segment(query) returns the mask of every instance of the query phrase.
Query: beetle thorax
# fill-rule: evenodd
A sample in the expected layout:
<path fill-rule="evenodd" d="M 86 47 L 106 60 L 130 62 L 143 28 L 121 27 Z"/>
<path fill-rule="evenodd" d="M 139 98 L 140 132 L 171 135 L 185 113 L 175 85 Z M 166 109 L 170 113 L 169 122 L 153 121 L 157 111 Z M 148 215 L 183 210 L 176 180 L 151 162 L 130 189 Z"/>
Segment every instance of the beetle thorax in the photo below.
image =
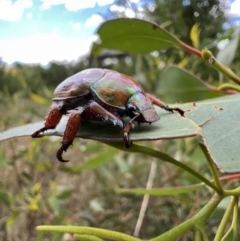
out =
<path fill-rule="evenodd" d="M 127 104 L 130 104 L 136 107 L 136 111 L 140 113 L 141 115 L 139 119 L 144 119 L 140 122 L 145 122 L 150 123 L 155 122 L 161 118 L 157 115 L 156 111 L 151 102 L 143 93 L 139 92 L 137 92 L 130 97 Z"/>

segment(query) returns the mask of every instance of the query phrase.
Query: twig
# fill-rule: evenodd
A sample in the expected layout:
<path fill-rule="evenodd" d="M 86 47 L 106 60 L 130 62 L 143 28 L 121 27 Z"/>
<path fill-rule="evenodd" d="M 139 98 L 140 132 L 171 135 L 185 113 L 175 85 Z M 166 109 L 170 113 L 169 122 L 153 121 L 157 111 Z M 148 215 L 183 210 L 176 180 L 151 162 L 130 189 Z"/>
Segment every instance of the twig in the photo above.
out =
<path fill-rule="evenodd" d="M 141 207 L 138 218 L 135 228 L 134 232 L 134 236 L 138 237 L 142 226 L 143 221 L 146 211 L 149 201 L 149 195 L 147 194 L 145 194 L 143 198 L 142 204 Z M 146 187 L 146 190 L 148 190 L 152 188 L 154 179 L 155 177 L 156 172 L 157 164 L 156 160 L 153 160 L 151 164 L 149 175 Z"/>

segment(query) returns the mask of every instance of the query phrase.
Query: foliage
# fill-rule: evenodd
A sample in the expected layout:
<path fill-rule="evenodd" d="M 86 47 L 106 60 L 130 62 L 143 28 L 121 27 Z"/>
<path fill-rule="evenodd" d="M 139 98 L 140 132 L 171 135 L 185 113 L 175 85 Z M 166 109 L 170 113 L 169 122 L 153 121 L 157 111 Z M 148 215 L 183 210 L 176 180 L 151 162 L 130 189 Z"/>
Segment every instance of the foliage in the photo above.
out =
<path fill-rule="evenodd" d="M 167 36 L 176 40 L 177 49 L 170 52 L 164 49 L 157 54 L 144 55 L 128 55 L 119 60 L 108 65 L 106 59 L 99 63 L 101 67 L 107 66 L 136 77 L 144 85 L 145 89 L 152 92 L 170 102 L 195 102 L 180 106 L 188 111 L 184 120 L 176 115 L 167 114 L 160 110 L 161 120 L 152 127 L 160 125 L 159 135 L 169 134 L 169 141 L 145 141 L 140 145 L 135 143 L 129 151 L 122 147 L 122 143 L 111 143 L 105 144 L 81 139 L 75 140 L 74 147 L 69 150 L 70 164 L 56 163 L 55 152 L 59 146 L 59 139 L 53 136 L 32 141 L 28 138 L 15 139 L 7 142 L 1 142 L 0 165 L 2 176 L 0 183 L 0 212 L 1 216 L 0 229 L 0 240 L 66 240 L 72 238 L 66 233 L 73 233 L 77 240 L 158 240 L 175 240 L 181 236 L 181 240 L 237 240 L 238 231 L 238 216 L 239 174 L 222 175 L 216 169 L 213 160 L 224 170 L 233 172 L 239 169 L 238 132 L 238 95 L 231 95 L 239 92 L 239 78 L 231 71 L 216 60 L 212 53 L 206 50 L 201 52 L 188 46 L 172 35 Z M 17 125 L 28 136 L 32 129 L 23 129 L 25 123 L 33 123 L 46 115 L 49 106 L 42 103 L 50 103 L 51 93 L 46 86 L 53 89 L 57 82 L 85 67 L 84 63 L 68 65 L 53 63 L 48 69 L 37 66 L 15 66 L 11 68 L 2 65 L 0 73 L 2 79 L 9 77 L 13 81 L 5 82 L 4 86 L 12 85 L 1 90 L 1 104 L 0 129 L 5 130 Z M 112 134 L 111 138 L 122 138 L 117 130 L 108 126 L 94 129 L 86 123 L 86 135 L 92 132 L 93 137 L 101 138 L 101 134 Z M 142 139 L 151 139 L 154 132 L 151 126 L 143 126 L 141 131 L 136 130 L 130 135 L 136 141 L 143 135 Z M 178 131 L 179 123 L 186 125 L 195 137 L 173 140 L 173 133 Z M 140 20 L 140 31 L 153 25 L 145 22 L 142 29 Z M 115 22 L 107 21 L 101 28 L 110 23 L 115 30 Z M 38 230 L 55 232 L 47 233 L 35 232 L 36 225 Z M 119 27 L 124 30 L 131 25 L 124 24 Z M 105 33 L 104 37 L 113 36 L 111 31 Z M 234 70 L 239 62 L 234 58 Z M 233 156 L 233 162 L 229 165 L 229 156 Z M 224 77 L 224 82 L 218 75 L 220 71 Z M 200 130 L 203 138 L 196 137 Z M 136 223 L 140 224 L 140 229 L 134 228 Z M 18 92 L 16 83 L 23 90 Z M 149 43 L 141 42 L 141 48 Z M 102 41 L 103 46 L 108 48 L 107 43 Z M 9 134 L 16 135 L 16 129 Z M 185 49 L 191 54 L 185 55 Z M 175 53 L 172 59 L 169 53 Z M 36 85 L 32 83 L 32 79 L 36 80 Z M 29 95 L 33 102 L 25 97 Z M 162 29 L 157 24 L 158 32 Z M 182 135 L 187 135 L 185 128 Z M 163 40 L 158 39 L 160 46 Z M 138 48 L 135 41 L 133 47 Z M 138 238 L 131 236 L 133 232 Z M 114 48 L 118 49 L 117 41 Z M 136 20 L 132 18 L 133 26 Z M 200 61 L 202 68 L 198 69 Z M 143 211 L 146 204 L 147 210 Z M 128 52 L 132 52 L 130 46 Z M 151 184 L 151 176 L 154 180 Z M 85 134 L 80 131 L 79 135 Z"/>
<path fill-rule="evenodd" d="M 16 63 L 10 67 L 6 67 L 3 62 L 0 62 L 0 67 L 1 87 L 0 92 L 4 95 L 11 95 L 23 89 L 22 94 L 26 96 L 32 93 L 37 93 L 49 98 L 50 94 L 46 87 L 53 89 L 59 83 L 59 79 L 64 79 L 71 75 L 72 75 L 86 68 L 84 63 L 82 60 L 80 63 L 72 64 L 61 63 L 55 62 L 50 63 L 49 66 L 44 67 L 39 65 L 27 65 L 20 63 Z"/>

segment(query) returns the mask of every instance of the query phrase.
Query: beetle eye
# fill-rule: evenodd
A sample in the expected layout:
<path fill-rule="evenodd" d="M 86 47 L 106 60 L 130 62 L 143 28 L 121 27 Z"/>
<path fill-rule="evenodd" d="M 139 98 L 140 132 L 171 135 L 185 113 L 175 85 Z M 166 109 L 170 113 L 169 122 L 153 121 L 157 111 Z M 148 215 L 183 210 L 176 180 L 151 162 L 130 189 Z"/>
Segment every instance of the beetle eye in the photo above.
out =
<path fill-rule="evenodd" d="M 135 117 L 133 116 L 137 115 L 138 111 L 136 107 L 136 106 L 133 105 L 129 103 L 128 105 L 127 103 L 126 110 L 127 114 L 131 117 Z"/>
<path fill-rule="evenodd" d="M 136 111 L 136 107 L 135 106 L 131 104 L 127 104 L 127 109 L 129 112 L 133 112 Z"/>

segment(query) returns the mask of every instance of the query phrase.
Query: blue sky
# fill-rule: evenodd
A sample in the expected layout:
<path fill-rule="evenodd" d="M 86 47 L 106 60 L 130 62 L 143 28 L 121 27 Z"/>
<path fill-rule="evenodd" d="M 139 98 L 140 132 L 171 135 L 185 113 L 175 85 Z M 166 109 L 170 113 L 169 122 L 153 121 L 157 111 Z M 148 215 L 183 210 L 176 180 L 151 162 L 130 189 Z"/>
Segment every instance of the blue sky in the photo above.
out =
<path fill-rule="evenodd" d="M 10 63 L 17 61 L 21 61 L 27 63 L 38 63 L 45 64 L 51 60 L 70 60 L 78 58 L 79 56 L 88 52 L 90 44 L 95 38 L 93 35 L 97 27 L 103 20 L 97 13 L 105 13 L 109 5 L 113 3 L 113 0 L 24 0 L 17 0 L 13 1 L 7 0 L 0 0 L 0 56 L 5 62 Z"/>
<path fill-rule="evenodd" d="M 103 21 L 102 17 L 98 13 L 104 14 L 110 6 L 112 11 L 117 10 L 121 10 L 114 4 L 114 0 L 0 0 L 0 56 L 2 60 L 10 64 L 16 61 L 20 61 L 26 63 L 39 63 L 44 65 L 53 60 L 59 61 L 68 60 L 68 61 L 75 60 L 82 55 L 88 53 L 91 43 L 97 38 L 94 34 L 95 30 Z M 240 0 L 235 0 L 231 9 L 231 14 L 239 14 L 240 10 Z M 126 14 L 130 17 L 134 17 L 134 13 L 130 11 Z M 132 0 L 130 1 L 138 2 L 138 0 Z"/>

